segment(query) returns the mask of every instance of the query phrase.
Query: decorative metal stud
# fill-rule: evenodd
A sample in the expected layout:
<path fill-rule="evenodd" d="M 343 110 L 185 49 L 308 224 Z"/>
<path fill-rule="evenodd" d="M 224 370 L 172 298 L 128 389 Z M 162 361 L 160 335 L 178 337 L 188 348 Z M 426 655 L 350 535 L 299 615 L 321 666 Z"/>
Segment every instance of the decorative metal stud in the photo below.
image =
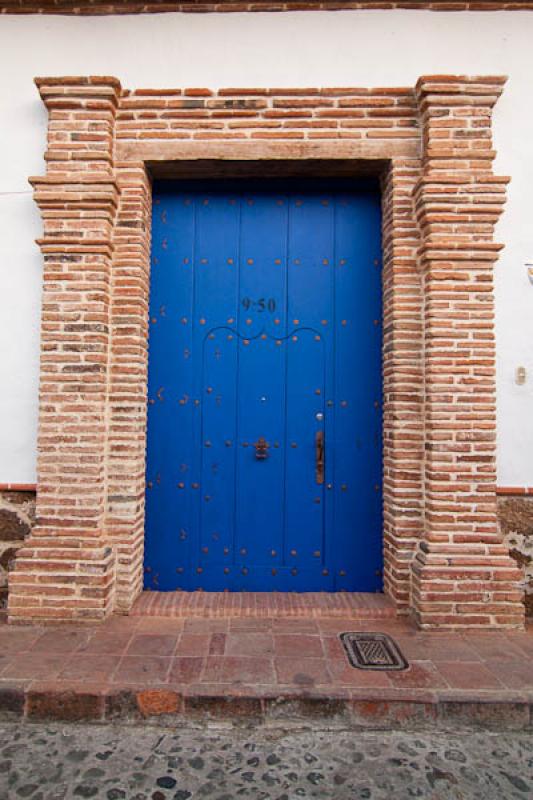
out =
<path fill-rule="evenodd" d="M 243 448 L 244 447 L 248 447 L 249 445 L 249 443 L 245 441 L 245 442 L 242 443 Z"/>
<path fill-rule="evenodd" d="M 151 319 L 151 323 L 154 324 L 158 323 L 157 322 L 157 318 L 153 317 Z"/>
<path fill-rule="evenodd" d="M 302 206 L 303 202 L 302 200 L 298 199 L 295 201 L 295 205 L 298 207 Z"/>
<path fill-rule="evenodd" d="M 328 407 L 333 407 L 334 403 L 334 401 L 332 400 L 328 400 L 327 403 L 326 403 Z"/>
<path fill-rule="evenodd" d="M 280 324 L 280 320 L 281 319 L 277 318 L 273 320 L 275 325 L 279 325 Z"/>
<path fill-rule="evenodd" d="M 230 341 L 232 341 L 234 337 L 233 336 L 232 334 L 228 334 L 227 336 L 227 340 Z"/>
<path fill-rule="evenodd" d="M 274 260 L 274 262 L 276 265 L 280 265 L 282 263 L 281 259 L 278 258 Z"/>
<path fill-rule="evenodd" d="M 224 547 L 223 552 L 224 555 L 228 555 L 229 553 L 230 552 L 228 547 Z"/>
<path fill-rule="evenodd" d="M 195 399 L 194 401 L 194 405 L 197 406 L 201 405 L 200 404 L 200 400 L 199 399 Z"/>
<path fill-rule="evenodd" d="M 150 399 L 149 400 L 148 399 L 149 405 L 153 405 L 155 404 L 155 400 L 154 399 Z"/>
<path fill-rule="evenodd" d="M 190 263 L 190 259 L 187 257 L 186 256 L 183 260 L 183 262 L 186 266 L 187 265 Z"/>
<path fill-rule="evenodd" d="M 185 325 L 186 323 L 187 325 L 187 321 L 188 321 L 186 317 L 184 317 L 181 319 L 181 323 Z"/>
<path fill-rule="evenodd" d="M 322 319 L 324 320 L 321 320 L 321 323 L 324 327 L 325 326 L 329 323 L 328 322 L 326 319 Z"/>
<path fill-rule="evenodd" d="M 246 320 L 246 324 L 248 325 L 252 324 L 252 320 L 251 318 L 247 318 Z"/>
<path fill-rule="evenodd" d="M 373 322 L 374 326 L 378 326 L 379 325 L 379 321 L 378 319 L 374 319 Z"/>
<path fill-rule="evenodd" d="M 329 263 L 329 259 L 326 258 L 322 259 L 323 266 L 324 265 L 328 265 Z"/>
<path fill-rule="evenodd" d="M 208 263 L 208 259 L 204 258 L 201 258 L 200 261 L 201 264 L 206 264 Z"/>
<path fill-rule="evenodd" d="M 210 495 L 205 495 L 204 498 L 205 502 L 209 502 L 212 499 Z"/>
<path fill-rule="evenodd" d="M 189 206 L 191 204 L 191 200 L 190 198 L 186 198 L 184 201 L 184 205 Z"/>
<path fill-rule="evenodd" d="M 342 408 L 347 407 L 348 404 L 346 400 L 342 400 L 340 404 Z"/>
<path fill-rule="evenodd" d="M 240 550 L 240 554 L 244 556 L 245 555 L 247 554 L 247 549 L 245 548 L 241 548 Z"/>
<path fill-rule="evenodd" d="M 342 327 L 347 325 L 347 320 L 343 319 L 341 322 Z"/>
<path fill-rule="evenodd" d="M 179 482 L 177 485 L 177 488 L 182 489 L 186 488 L 185 487 L 185 484 L 183 482 Z"/>
<path fill-rule="evenodd" d="M 276 576 L 278 572 L 279 571 L 275 568 L 274 567 L 271 571 L 271 574 L 274 576 Z"/>
<path fill-rule="evenodd" d="M 255 262 L 254 261 L 252 258 L 248 258 L 247 261 L 248 264 L 251 265 Z"/>
<path fill-rule="evenodd" d="M 281 346 L 282 342 L 281 340 L 276 340 L 276 344 L 277 346 Z"/>
<path fill-rule="evenodd" d="M 193 489 L 198 489 L 199 487 L 199 483 L 193 482 L 191 485 Z"/>
<path fill-rule="evenodd" d="M 322 205 L 325 206 L 329 206 L 329 200 L 327 200 L 325 199 L 321 201 Z"/>
<path fill-rule="evenodd" d="M 197 567 L 196 571 L 199 575 L 200 574 L 203 572 L 203 567 L 199 566 L 201 567 Z"/>
<path fill-rule="evenodd" d="M 227 262 L 229 265 L 233 265 L 234 261 L 234 259 L 233 258 L 229 258 L 228 257 Z"/>
<path fill-rule="evenodd" d="M 341 491 L 347 491 L 347 484 L 343 483 L 342 485 L 341 483 Z"/>
<path fill-rule="evenodd" d="M 162 248 L 166 250 L 167 248 L 168 250 L 168 241 L 165 237 L 162 241 Z"/>
<path fill-rule="evenodd" d="M 277 551 L 275 550 L 271 550 L 271 555 L 272 557 L 276 557 L 277 555 Z"/>
<path fill-rule="evenodd" d="M 292 335 L 292 341 L 296 342 L 298 340 L 298 336 L 294 335 L 293 337 Z"/>
<path fill-rule="evenodd" d="M 297 556 L 297 551 L 294 549 L 293 549 L 290 551 L 290 555 L 293 557 Z"/>
<path fill-rule="evenodd" d="M 346 264 L 346 260 L 345 258 L 341 258 L 339 264 L 340 262 L 340 265 L 344 266 Z"/>
<path fill-rule="evenodd" d="M 160 387 L 157 392 L 156 394 L 159 401 L 163 402 L 164 400 L 163 394 L 164 392 L 164 387 Z"/>
<path fill-rule="evenodd" d="M 243 342 L 244 345 L 247 346 L 250 344 L 250 340 L 246 339 L 244 339 Z"/>
<path fill-rule="evenodd" d="M 375 484 L 374 487 L 374 491 L 378 492 L 380 490 L 380 486 L 379 484 Z"/>
<path fill-rule="evenodd" d="M 263 333 L 261 336 L 262 341 L 263 340 L 266 340 L 267 339 L 267 335 Z"/>
<path fill-rule="evenodd" d="M 317 550 L 313 552 L 313 556 L 317 558 L 319 558 L 321 555 L 321 551 Z"/>
<path fill-rule="evenodd" d="M 185 348 L 183 352 L 185 360 L 186 358 L 187 360 L 190 356 L 190 350 L 187 348 Z"/>
<path fill-rule="evenodd" d="M 187 538 L 187 534 L 185 530 L 181 529 L 180 532 L 179 537 L 181 541 L 185 541 Z"/>
<path fill-rule="evenodd" d="M 146 485 L 148 490 L 153 488 L 153 483 L 152 481 L 148 481 Z"/>
<path fill-rule="evenodd" d="M 144 569 L 144 570 L 146 573 L 150 573 L 152 572 L 152 568 L 150 566 L 146 566 Z"/>
<path fill-rule="evenodd" d="M 210 333 L 208 337 L 210 340 L 214 340 L 215 339 L 215 335 L 214 333 Z"/>
<path fill-rule="evenodd" d="M 230 440 L 225 440 L 224 444 L 225 444 L 226 447 L 231 447 L 232 445 L 232 441 Z"/>
<path fill-rule="evenodd" d="M 344 570 L 339 570 L 339 576 L 344 577 L 346 576 L 346 571 Z"/>
<path fill-rule="evenodd" d="M 321 502 L 321 498 L 319 497 L 315 497 L 314 499 L 314 503 L 316 504 L 320 504 Z"/>
<path fill-rule="evenodd" d="M 327 489 L 330 490 L 334 489 L 333 488 L 333 484 L 332 483 L 328 483 L 327 485 Z"/>
<path fill-rule="evenodd" d="M 328 576 L 329 574 L 329 570 L 327 569 L 323 569 L 322 571 L 322 575 L 324 576 Z"/>
<path fill-rule="evenodd" d="M 273 447 L 277 449 L 278 447 L 279 449 L 280 445 L 278 441 L 276 441 L 273 443 Z"/>
<path fill-rule="evenodd" d="M 294 263 L 295 265 L 299 265 L 301 263 L 300 260 L 301 259 L 294 259 Z"/>
<path fill-rule="evenodd" d="M 232 324 L 234 323 L 234 319 L 233 317 L 229 317 L 227 320 L 228 324 Z"/>
<path fill-rule="evenodd" d="M 319 335 L 315 335 L 315 338 L 314 336 L 315 341 L 321 341 L 321 336 Z"/>
<path fill-rule="evenodd" d="M 206 320 L 205 318 L 201 318 L 200 321 L 200 325 L 204 325 L 206 324 Z"/>
<path fill-rule="evenodd" d="M 214 532 L 212 535 L 212 539 L 213 541 L 217 541 L 220 539 L 220 535 L 218 532 Z"/>
<path fill-rule="evenodd" d="M 290 571 L 292 576 L 296 576 L 297 574 L 297 570 L 296 568 L 292 568 Z"/>
<path fill-rule="evenodd" d="M 179 567 L 176 569 L 176 573 L 181 574 L 183 574 L 184 570 L 184 568 L 183 567 Z"/>
<path fill-rule="evenodd" d="M 321 395 L 322 391 L 320 388 L 316 388 L 318 389 L 315 389 L 315 395 Z"/>
<path fill-rule="evenodd" d="M 247 567 L 243 567 L 241 571 L 241 572 L 243 575 L 247 575 L 248 573 L 248 569 Z"/>
<path fill-rule="evenodd" d="M 281 199 L 279 199 L 276 201 L 278 206 L 282 206 L 284 203 L 285 202 Z"/>
<path fill-rule="evenodd" d="M 373 405 L 375 409 L 379 408 L 379 401 L 374 401 Z"/>
<path fill-rule="evenodd" d="M 373 260 L 374 266 L 379 266 L 379 259 L 375 259 Z"/>
<path fill-rule="evenodd" d="M 297 448 L 297 446 L 298 446 L 296 442 L 291 442 L 291 448 Z"/>
<path fill-rule="evenodd" d="M 293 319 L 293 324 L 295 325 L 299 325 L 300 321 L 299 319 Z"/>
<path fill-rule="evenodd" d="M 208 548 L 207 546 L 203 546 L 202 548 L 202 552 L 205 554 L 209 553 L 208 552 Z"/>
<path fill-rule="evenodd" d="M 209 395 L 210 394 L 213 392 L 213 388 L 211 387 L 207 387 L 206 391 Z"/>
<path fill-rule="evenodd" d="M 209 200 L 207 198 L 203 200 L 203 205 L 207 205 L 209 204 Z"/>
<path fill-rule="evenodd" d="M 224 574 L 228 574 L 230 573 L 230 569 L 227 567 L 223 567 L 225 568 L 223 570 Z"/>

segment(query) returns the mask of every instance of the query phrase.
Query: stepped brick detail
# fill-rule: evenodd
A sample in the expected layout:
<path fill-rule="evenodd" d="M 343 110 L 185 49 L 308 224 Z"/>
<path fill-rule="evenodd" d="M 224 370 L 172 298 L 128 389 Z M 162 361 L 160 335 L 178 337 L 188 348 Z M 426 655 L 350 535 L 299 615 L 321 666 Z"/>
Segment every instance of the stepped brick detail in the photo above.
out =
<path fill-rule="evenodd" d="M 519 571 L 500 541 L 496 528 L 494 366 L 492 271 L 500 247 L 493 242 L 493 228 L 505 200 L 506 180 L 492 174 L 491 111 L 504 83 L 503 78 L 423 77 L 415 88 L 175 89 L 124 90 L 113 77 L 43 78 L 36 82 L 50 115 L 45 177 L 31 179 L 45 229 L 39 242 L 45 262 L 42 331 L 37 523 L 18 555 L 10 580 L 9 621 L 101 620 L 114 611 L 129 613 L 142 588 L 148 305 L 152 177 L 339 175 L 380 175 L 383 200 L 383 250 L 384 512 L 385 590 L 399 613 L 414 612 L 421 627 L 520 627 L 523 622 Z"/>
<path fill-rule="evenodd" d="M 522 623 L 519 584 L 520 572 L 502 543 L 497 529 L 495 356 L 493 268 L 501 246 L 493 241 L 493 230 L 505 203 L 508 178 L 492 174 L 491 111 L 505 84 L 502 78 L 480 78 L 469 80 L 435 76 L 420 79 L 415 90 L 423 131 L 422 173 L 414 192 L 415 210 L 421 237 L 419 256 L 424 288 L 425 455 L 424 474 L 424 533 L 413 566 L 413 604 L 421 627 L 455 624 L 459 618 L 465 625 Z"/>

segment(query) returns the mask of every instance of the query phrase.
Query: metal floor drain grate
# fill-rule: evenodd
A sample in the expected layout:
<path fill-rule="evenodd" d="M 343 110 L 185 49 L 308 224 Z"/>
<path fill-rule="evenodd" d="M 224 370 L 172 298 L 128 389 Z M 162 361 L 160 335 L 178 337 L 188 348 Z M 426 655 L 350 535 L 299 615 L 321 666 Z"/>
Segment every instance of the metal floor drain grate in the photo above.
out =
<path fill-rule="evenodd" d="M 356 632 L 340 633 L 340 637 L 352 666 L 360 669 L 375 670 L 402 670 L 408 668 L 408 663 L 397 645 L 388 635 L 380 633 Z"/>

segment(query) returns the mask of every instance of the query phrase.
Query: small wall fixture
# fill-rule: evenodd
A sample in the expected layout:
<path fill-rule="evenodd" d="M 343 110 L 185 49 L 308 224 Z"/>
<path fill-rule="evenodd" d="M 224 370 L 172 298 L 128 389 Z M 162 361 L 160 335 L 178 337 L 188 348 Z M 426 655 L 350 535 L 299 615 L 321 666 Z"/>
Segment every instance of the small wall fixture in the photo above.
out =
<path fill-rule="evenodd" d="M 525 265 L 527 270 L 528 277 L 531 284 L 533 285 L 533 260 L 525 261 Z"/>
<path fill-rule="evenodd" d="M 526 368 L 523 366 L 517 366 L 515 376 L 515 381 L 517 385 L 524 385 L 526 381 L 527 374 L 526 373 Z"/>

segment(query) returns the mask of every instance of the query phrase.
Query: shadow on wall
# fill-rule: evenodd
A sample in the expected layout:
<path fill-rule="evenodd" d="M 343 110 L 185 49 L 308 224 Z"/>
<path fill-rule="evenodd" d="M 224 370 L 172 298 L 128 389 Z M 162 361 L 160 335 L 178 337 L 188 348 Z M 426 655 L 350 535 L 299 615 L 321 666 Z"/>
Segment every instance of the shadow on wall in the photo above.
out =
<path fill-rule="evenodd" d="M 0 612 L 7 607 L 8 583 L 8 573 L 13 564 L 17 550 L 21 547 L 29 534 L 35 519 L 35 491 L 0 490 Z"/>
<path fill-rule="evenodd" d="M 498 518 L 504 544 L 509 547 L 510 554 L 525 571 L 525 577 L 524 581 L 526 613 L 528 617 L 533 617 L 533 495 L 525 496 L 515 496 L 498 499 Z"/>

